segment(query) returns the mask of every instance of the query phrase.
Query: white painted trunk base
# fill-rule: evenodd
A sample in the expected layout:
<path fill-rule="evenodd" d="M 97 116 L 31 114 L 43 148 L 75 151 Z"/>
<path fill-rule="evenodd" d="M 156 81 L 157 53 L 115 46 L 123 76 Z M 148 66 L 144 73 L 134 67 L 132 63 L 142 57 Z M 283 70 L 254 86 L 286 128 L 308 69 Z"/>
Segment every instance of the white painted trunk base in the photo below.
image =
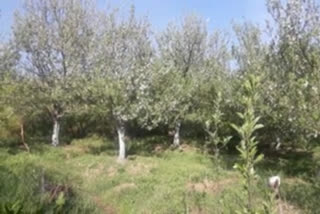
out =
<path fill-rule="evenodd" d="M 174 136 L 173 145 L 177 147 L 180 146 L 180 130 L 181 122 L 177 122 L 175 126 L 175 132 Z"/>
<path fill-rule="evenodd" d="M 119 149 L 118 160 L 123 161 L 121 160 L 125 160 L 126 156 L 125 139 L 124 140 L 125 136 L 125 128 L 122 126 L 117 128 L 118 137 Z"/>
<path fill-rule="evenodd" d="M 53 128 L 52 141 L 52 145 L 56 147 L 57 146 L 59 145 L 59 138 L 60 128 L 60 124 L 58 120 L 56 120 L 55 119 Z"/>

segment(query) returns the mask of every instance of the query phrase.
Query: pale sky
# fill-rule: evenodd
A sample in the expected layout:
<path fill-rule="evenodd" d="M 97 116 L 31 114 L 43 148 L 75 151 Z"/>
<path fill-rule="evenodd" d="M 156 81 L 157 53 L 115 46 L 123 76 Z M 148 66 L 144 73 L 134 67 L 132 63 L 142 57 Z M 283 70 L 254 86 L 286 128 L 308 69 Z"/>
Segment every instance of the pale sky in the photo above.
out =
<path fill-rule="evenodd" d="M 129 8 L 131 4 L 135 4 L 138 15 L 148 15 L 155 31 L 161 30 L 166 26 L 169 21 L 173 21 L 188 13 L 195 13 L 209 20 L 209 30 L 218 29 L 231 31 L 231 21 L 240 22 L 246 20 L 253 22 L 253 23 L 264 24 L 265 20 L 268 16 L 265 5 L 265 0 L 117 0 L 96 0 L 99 8 L 103 8 L 111 4 L 112 6 L 119 7 L 123 9 Z M 1 12 L 0 23 L 0 32 L 5 35 L 9 34 L 11 30 L 11 26 L 13 22 L 13 17 L 14 11 L 21 9 L 23 0 L 0 0 L 0 8 Z"/>

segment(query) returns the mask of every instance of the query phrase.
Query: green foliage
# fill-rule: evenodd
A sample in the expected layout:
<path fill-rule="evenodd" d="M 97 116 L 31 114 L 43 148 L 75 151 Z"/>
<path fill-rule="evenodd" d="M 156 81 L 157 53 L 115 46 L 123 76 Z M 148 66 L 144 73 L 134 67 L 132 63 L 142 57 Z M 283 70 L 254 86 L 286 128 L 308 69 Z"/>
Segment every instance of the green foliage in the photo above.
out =
<path fill-rule="evenodd" d="M 239 135 L 241 139 L 240 145 L 237 146 L 237 149 L 240 153 L 240 158 L 241 162 L 235 164 L 234 167 L 236 169 L 241 173 L 243 182 L 243 187 L 246 192 L 247 196 L 247 207 L 243 209 L 245 210 L 244 213 L 255 213 L 253 203 L 253 184 L 256 174 L 254 169 L 255 165 L 263 159 L 263 154 L 258 155 L 257 147 L 258 143 L 255 136 L 253 136 L 255 131 L 263 127 L 263 125 L 258 123 L 260 118 L 255 116 L 255 109 L 254 111 L 255 104 L 259 98 L 259 95 L 256 90 L 259 85 L 259 78 L 250 74 L 245 81 L 243 85 L 244 89 L 244 94 L 241 100 L 242 100 L 244 107 L 244 113 L 238 113 L 238 116 L 243 120 L 243 124 L 239 126 L 232 124 L 232 127 L 236 130 Z"/>
<path fill-rule="evenodd" d="M 287 199 L 285 200 L 291 201 L 291 203 L 295 204 L 300 207 L 307 211 L 304 213 L 315 213 L 313 214 L 319 213 L 320 209 L 318 208 L 320 207 L 315 204 L 319 202 L 317 202 L 317 198 L 319 198 L 320 194 L 320 190 L 319 181 L 315 181 L 310 183 L 308 183 L 300 179 L 295 179 L 294 182 L 289 183 L 284 185 L 283 189 L 284 189 L 283 193 L 284 192 L 283 196 Z"/>
<path fill-rule="evenodd" d="M 269 65 L 265 72 L 267 77 L 263 91 L 265 113 L 269 119 L 264 124 L 274 130 L 275 134 L 284 143 L 290 143 L 290 146 L 299 147 L 305 149 L 310 149 L 318 139 L 319 108 L 315 107 L 319 105 L 318 87 L 319 85 L 319 64 L 317 59 L 319 58 L 319 50 L 317 42 L 319 37 L 319 21 L 318 16 L 319 12 L 319 8 L 314 1 L 307 1 L 293 0 L 289 1 L 271 0 L 267 0 L 267 8 L 274 24 L 269 26 L 270 33 L 272 31 L 267 57 L 265 60 Z"/>
<path fill-rule="evenodd" d="M 319 6 L 312 0 L 266 0 L 267 8 L 273 22 L 264 29 L 252 23 L 233 24 L 236 40 L 230 42 L 228 35 L 216 30 L 212 33 L 208 32 L 207 21 L 196 15 L 186 15 L 180 23 L 170 23 L 164 31 L 154 37 L 148 18 L 138 18 L 133 5 L 124 17 L 117 8 L 106 12 L 98 9 L 91 0 L 26 0 L 21 11 L 16 13 L 13 29 L 13 36 L 8 41 L 0 41 L 0 208 L 2 213 L 100 213 L 190 213 L 233 213 L 237 210 L 246 213 L 274 213 L 275 199 L 257 177 L 267 175 L 266 169 L 292 177 L 284 181 L 284 198 L 304 211 L 319 213 L 316 201 L 319 195 L 319 182 L 317 177 L 320 169 L 319 153 L 320 125 L 320 60 L 319 35 L 320 29 Z M 59 150 L 43 145 L 48 138 L 52 121 L 62 123 L 65 144 Z M 122 165 L 117 164 L 113 157 L 117 148 L 113 141 L 117 130 L 126 132 L 131 138 L 119 132 L 128 146 L 129 159 Z M 175 129 L 175 134 L 179 133 L 181 122 L 186 138 L 178 151 L 169 151 L 167 129 Z M 31 154 L 26 154 L 16 147 L 21 127 L 26 127 L 26 141 L 32 145 Z M 230 155 L 235 147 L 240 154 L 238 159 Z M 228 156 L 223 156 L 220 151 L 228 147 Z M 265 161 L 258 151 L 258 147 L 267 156 Z M 237 171 L 229 171 L 231 164 Z M 200 147 L 193 149 L 188 143 Z M 270 33 L 266 39 L 265 30 Z"/>
<path fill-rule="evenodd" d="M 195 82 L 193 78 L 189 76 L 184 76 L 175 68 L 171 66 L 169 67 L 160 67 L 154 65 L 155 73 L 152 80 L 152 84 L 150 94 L 152 98 L 148 103 L 148 120 L 150 129 L 156 127 L 160 124 L 170 125 L 170 128 L 174 128 L 175 123 L 185 117 L 190 111 L 192 103 L 191 101 L 194 93 L 195 87 L 194 89 Z"/>
<path fill-rule="evenodd" d="M 4 142 L 9 140 L 11 139 L 16 140 L 18 131 L 19 131 L 19 118 L 14 114 L 12 109 L 7 107 L 8 108 L 1 108 L 0 111 L 0 141 Z"/>
<path fill-rule="evenodd" d="M 15 201 L 17 202 L 11 203 L 1 204 L 1 213 L 8 214 L 19 214 L 23 213 L 22 210 L 23 210 L 23 206 L 22 206 L 20 201 Z"/>
<path fill-rule="evenodd" d="M 221 93 L 218 93 L 217 97 L 214 102 L 213 111 L 214 112 L 211 118 L 205 122 L 205 130 L 209 136 L 209 141 L 207 145 L 209 148 L 212 147 L 215 155 L 215 157 L 218 161 L 219 157 L 220 150 L 227 146 L 232 137 L 230 136 L 223 137 L 220 132 L 222 127 L 223 117 L 224 115 L 221 108 L 222 97 Z"/>
<path fill-rule="evenodd" d="M 98 60 L 90 74 L 90 82 L 86 78 L 84 84 L 88 85 L 85 95 L 85 104 L 89 104 L 97 114 L 107 118 L 115 124 L 128 122 L 139 118 L 144 107 L 141 101 L 147 91 L 148 83 L 147 85 L 148 77 L 146 72 L 149 68 L 151 57 L 153 50 L 151 46 L 149 24 L 148 20 L 137 17 L 134 6 L 131 6 L 128 18 L 122 18 L 119 12 L 115 9 L 109 14 L 103 14 L 100 23 L 102 28 L 98 38 L 99 42 L 97 49 L 99 54 L 97 56 Z M 140 119 L 141 124 L 144 124 L 144 120 Z"/>
<path fill-rule="evenodd" d="M 194 147 L 184 147 L 182 151 L 165 149 L 161 151 L 156 150 L 157 146 L 170 143 L 165 137 L 135 140 L 133 146 L 139 145 L 139 151 L 150 146 L 150 142 L 155 142 L 152 148 L 144 153 L 134 153 L 130 155 L 126 164 L 118 164 L 114 157 L 114 148 L 109 146 L 112 142 L 94 136 L 88 139 L 74 140 L 71 145 L 58 148 L 54 148 L 40 144 L 32 150 L 31 155 L 20 151 L 13 155 L 4 149 L 0 149 L 0 159 L 1 163 L 0 182 L 6 184 L 0 186 L 0 201 L 11 210 L 16 203 L 23 207 L 23 211 L 35 213 L 57 212 L 66 213 L 110 213 L 114 212 L 125 213 L 141 213 L 145 212 L 158 213 L 204 212 L 215 213 L 235 213 L 235 210 L 242 210 L 246 196 L 243 189 L 241 174 L 232 169 L 232 165 L 240 159 L 234 156 L 221 154 L 219 163 L 221 168 L 211 167 L 218 164 L 212 156 Z M 312 209 L 316 210 L 318 192 L 311 182 L 295 178 L 295 182 L 291 177 L 282 181 L 281 195 L 284 201 L 296 210 L 287 211 L 293 213 L 300 210 L 304 213 L 312 213 Z M 44 172 L 47 182 L 53 185 L 67 186 L 71 188 L 72 194 L 57 194 L 55 199 L 49 203 L 47 191 L 44 195 L 40 191 L 33 192 L 34 188 L 39 191 L 42 171 Z M 263 213 L 263 205 L 273 209 L 268 200 L 268 192 L 264 181 L 258 179 L 258 183 L 254 182 L 254 200 L 258 212 Z M 266 165 L 269 160 L 265 159 L 260 163 L 257 173 L 262 176 L 270 174 Z M 279 166 L 273 162 L 268 166 L 273 167 L 272 171 L 282 170 L 286 172 L 287 165 Z M 293 157 L 291 167 L 295 165 Z M 302 174 L 299 170 L 296 175 Z M 291 172 L 290 176 L 295 176 Z"/>
<path fill-rule="evenodd" d="M 92 62 L 89 59 L 92 45 L 93 28 L 90 22 L 92 19 L 89 1 L 68 2 L 59 0 L 39 1 L 30 1 L 26 0 L 23 5 L 23 11 L 15 13 L 15 21 L 13 25 L 13 40 L 18 53 L 24 56 L 16 63 L 20 65 L 20 72 L 16 72 L 19 77 L 15 82 L 17 85 L 16 93 L 12 94 L 16 100 L 12 104 L 17 113 L 24 117 L 36 112 L 44 112 L 48 113 L 54 123 L 58 123 L 64 114 L 74 110 L 75 99 L 80 86 L 76 80 L 85 73 Z M 59 143 L 59 131 L 51 142 L 55 145 Z"/>
<path fill-rule="evenodd" d="M 0 157 L 2 161 L 0 165 L 1 170 L 0 175 L 0 180 L 1 184 L 0 193 L 1 209 L 7 210 L 3 213 L 45 213 L 51 213 L 78 213 L 80 209 L 82 214 L 93 209 L 89 207 L 87 202 L 82 201 L 81 195 L 78 194 L 78 183 L 77 178 L 68 171 L 63 168 L 63 160 L 60 155 L 53 150 L 52 150 L 44 156 L 33 154 L 21 153 L 17 155 L 11 155 L 1 152 Z"/>

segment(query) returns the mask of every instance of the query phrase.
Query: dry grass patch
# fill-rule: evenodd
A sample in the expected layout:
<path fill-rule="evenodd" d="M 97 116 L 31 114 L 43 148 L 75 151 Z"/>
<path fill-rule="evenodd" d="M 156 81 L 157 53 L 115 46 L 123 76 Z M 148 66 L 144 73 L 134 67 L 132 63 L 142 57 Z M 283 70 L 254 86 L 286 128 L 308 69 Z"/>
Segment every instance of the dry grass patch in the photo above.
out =
<path fill-rule="evenodd" d="M 98 196 L 93 196 L 95 197 L 92 197 L 94 202 L 99 209 L 105 214 L 115 214 L 117 213 L 115 209 L 116 208 L 111 207 L 113 206 L 108 205 L 101 200 Z"/>
<path fill-rule="evenodd" d="M 183 144 L 179 147 L 179 151 L 189 153 L 187 152 L 192 152 L 199 151 L 199 149 L 193 146 L 187 144 Z"/>
<path fill-rule="evenodd" d="M 164 152 L 167 148 L 165 145 L 161 144 L 156 144 L 153 150 L 153 153 L 155 153 L 159 154 Z"/>
<path fill-rule="evenodd" d="M 70 145 L 63 147 L 63 149 L 65 153 L 67 159 L 71 159 L 72 157 L 82 155 L 80 154 L 85 154 L 89 152 L 89 148 L 86 146 L 77 146 Z"/>
<path fill-rule="evenodd" d="M 286 183 L 290 185 L 295 185 L 299 184 L 308 185 L 308 183 L 302 179 L 301 178 L 293 177 L 289 177 L 284 179 L 284 183 Z"/>
<path fill-rule="evenodd" d="M 117 175 L 117 170 L 118 172 L 117 168 L 116 168 L 112 166 L 108 168 L 107 171 L 107 176 L 109 177 L 113 177 Z"/>
<path fill-rule="evenodd" d="M 201 193 L 216 194 L 220 193 L 231 185 L 232 185 L 238 181 L 238 178 L 230 178 L 226 179 L 217 181 L 211 181 L 207 179 L 205 179 L 201 182 L 195 183 L 188 182 L 186 186 L 187 186 L 188 191 L 192 191 Z"/>
<path fill-rule="evenodd" d="M 132 189 L 133 189 L 137 188 L 136 184 L 132 183 L 124 183 L 119 185 L 115 187 L 114 186 L 114 191 L 119 193 L 125 190 Z"/>
<path fill-rule="evenodd" d="M 103 164 L 99 163 L 96 167 L 93 168 L 87 167 L 84 173 L 84 177 L 91 178 L 95 178 L 104 173 L 105 171 L 105 169 Z"/>
<path fill-rule="evenodd" d="M 288 202 L 281 200 L 277 203 L 278 208 L 277 206 L 278 213 L 285 214 L 302 214 L 303 212 L 295 206 L 291 204 L 288 203 Z"/>
<path fill-rule="evenodd" d="M 131 165 L 125 170 L 129 173 L 127 174 L 135 176 L 138 175 L 144 175 L 150 173 L 151 169 L 155 167 L 154 166 L 153 164 L 139 163 L 135 163 Z"/>

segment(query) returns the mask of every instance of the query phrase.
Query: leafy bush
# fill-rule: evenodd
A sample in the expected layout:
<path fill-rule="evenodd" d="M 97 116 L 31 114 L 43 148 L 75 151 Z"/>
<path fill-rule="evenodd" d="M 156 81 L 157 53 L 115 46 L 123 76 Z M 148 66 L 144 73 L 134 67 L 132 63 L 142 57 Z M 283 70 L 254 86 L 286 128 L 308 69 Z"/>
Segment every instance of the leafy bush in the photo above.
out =
<path fill-rule="evenodd" d="M 75 182 L 70 180 L 72 177 L 59 168 L 59 164 L 63 164 L 61 162 L 51 165 L 47 164 L 44 160 L 35 155 L 22 153 L 14 156 L 9 155 L 4 158 L 0 165 L 0 183 L 2 184 L 0 187 L 0 193 L 1 209 L 5 210 L 4 213 L 45 213 L 56 212 L 65 213 L 78 213 L 79 210 L 86 210 L 87 203 L 83 203 L 80 195 L 78 195 Z"/>

